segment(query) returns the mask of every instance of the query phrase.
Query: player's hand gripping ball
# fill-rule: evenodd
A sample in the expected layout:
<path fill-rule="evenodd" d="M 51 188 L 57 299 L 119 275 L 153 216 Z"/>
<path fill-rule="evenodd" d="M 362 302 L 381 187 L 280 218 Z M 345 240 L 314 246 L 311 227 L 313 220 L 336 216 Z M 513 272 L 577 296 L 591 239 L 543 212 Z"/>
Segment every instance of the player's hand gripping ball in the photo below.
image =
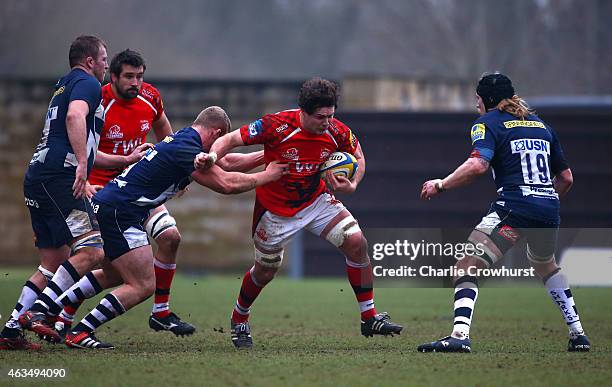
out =
<path fill-rule="evenodd" d="M 334 175 L 341 176 L 351 180 L 357 171 L 358 167 L 357 161 L 355 157 L 349 153 L 343 152 L 333 152 L 329 157 L 320 167 L 320 171 L 323 175 L 326 171 L 331 170 Z"/>

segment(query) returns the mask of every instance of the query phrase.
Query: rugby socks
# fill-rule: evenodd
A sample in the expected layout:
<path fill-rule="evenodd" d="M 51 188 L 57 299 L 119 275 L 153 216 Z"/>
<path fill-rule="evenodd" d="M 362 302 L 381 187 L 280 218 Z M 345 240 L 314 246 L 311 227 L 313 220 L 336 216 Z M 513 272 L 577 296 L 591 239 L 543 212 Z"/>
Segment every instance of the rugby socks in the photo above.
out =
<path fill-rule="evenodd" d="M 357 263 L 346 259 L 346 269 L 348 280 L 353 289 L 358 302 L 362 321 L 365 322 L 376 315 L 376 311 L 374 303 L 373 280 L 372 268 L 370 262 L 364 263 Z"/>
<path fill-rule="evenodd" d="M 239 294 L 232 315 L 231 320 L 235 323 L 242 323 L 248 321 L 250 313 L 250 307 L 263 289 L 265 285 L 258 284 L 252 274 L 254 267 L 247 271 L 243 279 Z"/>
<path fill-rule="evenodd" d="M 169 307 L 170 289 L 176 269 L 176 264 L 170 264 L 164 263 L 154 258 L 154 267 L 156 283 L 156 287 L 154 297 L 154 303 L 152 311 L 152 315 L 157 318 L 162 318 L 167 317 L 170 313 Z"/>
<path fill-rule="evenodd" d="M 61 311 L 61 307 L 57 306 L 54 301 L 67 289 L 71 287 L 75 282 L 79 281 L 81 277 L 69 261 L 65 261 L 57 270 L 51 281 L 48 282 L 47 286 L 40 295 L 39 298 L 31 309 L 32 311 L 46 313 L 57 316 Z"/>
<path fill-rule="evenodd" d="M 478 294 L 478 285 L 476 277 L 468 276 L 462 276 L 455 282 L 454 303 L 454 319 L 452 337 L 459 339 L 469 339 L 469 333 L 474 307 Z"/>
<path fill-rule="evenodd" d="M 570 337 L 574 338 L 580 335 L 584 335 L 584 331 L 581 325 L 576 305 L 575 304 L 572 293 L 569 287 L 566 276 L 560 272 L 560 267 L 543 279 L 546 288 L 554 303 L 558 306 L 565 321 L 568 326 Z"/>
<path fill-rule="evenodd" d="M 78 309 L 82 303 L 82 301 L 79 301 L 75 302 L 65 306 L 62 311 L 58 317 L 58 321 L 62 322 L 65 324 L 72 324 L 74 320 L 76 313 Z"/>
<path fill-rule="evenodd" d="M 29 310 L 35 302 L 40 295 L 41 291 L 35 284 L 28 280 L 25 283 L 14 309 L 11 314 L 9 320 L 6 322 L 5 327 L 11 329 L 21 329 L 21 327 L 17 320 L 18 320 L 19 316 Z"/>
<path fill-rule="evenodd" d="M 60 319 L 64 322 L 72 323 L 76 312 L 83 300 L 91 298 L 102 292 L 102 288 L 96 279 L 94 273 L 90 272 L 73 285 L 59 297 L 54 301 L 58 308 L 63 308 L 60 314 Z"/>
<path fill-rule="evenodd" d="M 103 324 L 124 313 L 125 309 L 117 298 L 111 292 L 104 297 L 96 307 L 88 314 L 73 328 L 72 332 L 86 332 L 90 333 L 94 331 Z"/>

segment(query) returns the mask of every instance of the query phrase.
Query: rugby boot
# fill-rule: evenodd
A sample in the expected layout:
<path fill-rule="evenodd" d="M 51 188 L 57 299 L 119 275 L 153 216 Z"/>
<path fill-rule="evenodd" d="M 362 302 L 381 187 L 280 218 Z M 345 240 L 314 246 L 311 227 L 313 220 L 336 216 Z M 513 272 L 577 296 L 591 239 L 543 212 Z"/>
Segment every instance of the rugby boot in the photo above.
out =
<path fill-rule="evenodd" d="M 570 337 L 568 344 L 568 351 L 571 352 L 586 352 L 590 351 L 590 343 L 586 335 L 582 334 L 584 335 L 579 335 L 572 338 Z"/>
<path fill-rule="evenodd" d="M 25 329 L 29 330 L 35 333 L 42 338 L 49 342 L 56 343 L 60 342 L 61 338 L 58 333 L 54 328 L 50 326 L 45 313 L 39 312 L 27 311 L 18 318 L 19 324 Z"/>
<path fill-rule="evenodd" d="M 106 350 L 115 349 L 114 345 L 107 343 L 102 342 L 98 339 L 96 337 L 93 332 L 89 333 L 89 332 L 82 331 L 80 332 L 71 332 L 67 334 L 65 339 L 65 343 L 69 348 L 82 349 L 91 349 Z"/>
<path fill-rule="evenodd" d="M 40 344 L 32 343 L 26 339 L 24 333 L 17 329 L 13 329 L 5 328 L 2 333 L 2 336 L 0 336 L 0 350 L 39 350 L 42 348 Z M 7 330 L 11 331 L 10 334 L 8 332 L 7 334 Z"/>
<path fill-rule="evenodd" d="M 195 332 L 196 328 L 192 325 L 188 323 L 181 320 L 176 314 L 171 312 L 168 316 L 161 318 L 150 315 L 149 320 L 149 327 L 156 331 L 169 331 L 173 333 L 177 336 L 191 335 Z"/>
<path fill-rule="evenodd" d="M 417 352 L 450 352 L 471 353 L 471 343 L 469 339 L 459 339 L 449 336 L 441 339 L 433 342 L 422 344 L 417 347 Z"/>
<path fill-rule="evenodd" d="M 250 328 L 248 321 L 240 323 L 236 323 L 230 320 L 231 334 L 231 338 L 232 342 L 236 348 L 252 348 L 253 344 Z"/>
<path fill-rule="evenodd" d="M 61 339 L 61 342 L 64 342 L 67 334 L 71 331 L 72 324 L 73 323 L 62 318 L 60 318 L 55 322 L 54 327 Z"/>
<path fill-rule="evenodd" d="M 371 337 L 374 335 L 384 335 L 384 336 L 397 334 L 401 334 L 403 326 L 392 322 L 389 315 L 385 312 L 377 314 L 366 321 L 361 321 L 361 334 L 366 337 Z"/>

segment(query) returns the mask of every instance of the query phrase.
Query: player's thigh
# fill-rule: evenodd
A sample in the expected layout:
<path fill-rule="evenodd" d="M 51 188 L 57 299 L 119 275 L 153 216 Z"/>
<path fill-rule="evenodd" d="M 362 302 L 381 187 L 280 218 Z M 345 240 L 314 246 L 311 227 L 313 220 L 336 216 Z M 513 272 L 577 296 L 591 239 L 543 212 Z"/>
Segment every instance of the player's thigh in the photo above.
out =
<path fill-rule="evenodd" d="M 264 209 L 256 201 L 253 217 L 253 235 L 255 262 L 262 266 L 261 267 L 275 270 L 281 266 L 284 254 L 284 248 L 290 241 L 294 235 L 302 229 L 306 227 L 310 220 L 308 207 L 292 217 L 286 217 L 277 215 Z"/>
<path fill-rule="evenodd" d="M 63 245 L 56 248 L 39 248 L 39 252 L 41 260 L 41 265 L 43 268 L 52 272 L 55 272 L 60 265 L 69 258 L 70 254 L 70 249 L 67 245 Z"/>
<path fill-rule="evenodd" d="M 488 213 L 474 229 L 468 239 L 474 246 L 475 257 L 483 261 L 485 265 L 490 266 L 502 259 L 508 250 L 513 247 L 522 236 L 521 231 L 511 214 L 495 210 Z"/>
<path fill-rule="evenodd" d="M 268 251 L 282 250 L 296 233 L 305 227 L 304 220 L 296 216 L 292 217 L 285 217 L 277 215 L 267 211 L 261 216 L 254 229 L 253 240 L 256 246 Z"/>
<path fill-rule="evenodd" d="M 133 285 L 142 289 L 146 293 L 154 291 L 154 280 L 153 257 L 152 250 L 150 245 L 145 245 L 130 250 L 111 262 L 112 267 L 119 273 L 125 284 Z"/>
<path fill-rule="evenodd" d="M 326 193 L 321 195 L 321 199 L 318 204 L 315 215 L 307 227 L 310 232 L 325 239 L 341 250 L 349 257 L 356 254 L 357 250 L 362 250 L 367 247 L 365 239 L 357 221 L 341 202 L 332 195 Z"/>
<path fill-rule="evenodd" d="M 87 234 L 99 230 L 90 201 L 86 199 L 75 199 L 72 193 L 72 181 L 65 178 L 59 178 L 47 182 L 29 185 L 24 185 L 25 202 L 30 212 L 32 224 L 35 235 L 35 245 L 40 248 L 57 248 L 63 245 L 68 245 L 73 241 Z"/>
<path fill-rule="evenodd" d="M 558 232 L 558 225 L 549 223 L 532 221 L 530 227 L 522 229 L 527 242 L 527 257 L 530 262 L 534 264 L 542 264 L 546 265 L 555 262 L 555 256 L 554 256 L 557 244 Z"/>

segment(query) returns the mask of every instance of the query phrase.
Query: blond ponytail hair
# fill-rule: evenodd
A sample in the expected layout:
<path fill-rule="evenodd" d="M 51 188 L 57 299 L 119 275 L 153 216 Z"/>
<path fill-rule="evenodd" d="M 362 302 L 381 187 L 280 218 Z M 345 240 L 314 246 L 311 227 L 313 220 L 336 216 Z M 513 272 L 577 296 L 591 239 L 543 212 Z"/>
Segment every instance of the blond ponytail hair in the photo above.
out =
<path fill-rule="evenodd" d="M 514 116 L 523 120 L 530 114 L 536 113 L 528 105 L 526 101 L 514 94 L 511 98 L 502 99 L 497 106 L 497 110 L 504 111 Z"/>

